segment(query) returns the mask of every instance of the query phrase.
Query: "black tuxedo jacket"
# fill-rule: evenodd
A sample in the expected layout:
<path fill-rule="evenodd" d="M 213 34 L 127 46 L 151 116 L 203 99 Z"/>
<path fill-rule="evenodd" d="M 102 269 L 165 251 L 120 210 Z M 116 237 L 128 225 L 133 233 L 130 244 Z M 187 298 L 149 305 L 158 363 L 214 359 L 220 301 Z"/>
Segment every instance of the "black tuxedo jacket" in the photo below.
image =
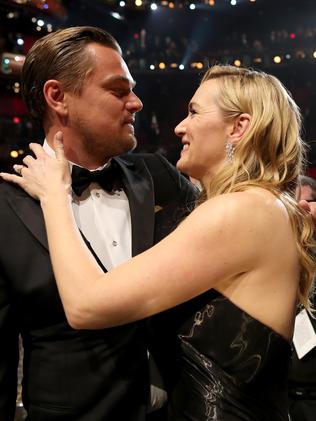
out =
<path fill-rule="evenodd" d="M 144 421 L 148 397 L 148 382 L 146 345 L 143 322 L 133 323 L 121 327 L 91 331 L 75 331 L 67 323 L 52 272 L 43 217 L 39 204 L 18 187 L 3 182 L 0 186 L 0 341 L 0 421 L 14 421 L 17 378 L 16 374 L 18 361 L 18 334 L 22 334 L 24 349 L 23 401 L 30 421 L 94 421 Z M 124 188 L 129 200 L 132 224 L 132 254 L 136 255 L 153 245 L 173 229 L 188 211 L 195 198 L 196 192 L 192 185 L 161 156 L 149 154 L 129 154 L 116 159 L 124 175 Z"/>

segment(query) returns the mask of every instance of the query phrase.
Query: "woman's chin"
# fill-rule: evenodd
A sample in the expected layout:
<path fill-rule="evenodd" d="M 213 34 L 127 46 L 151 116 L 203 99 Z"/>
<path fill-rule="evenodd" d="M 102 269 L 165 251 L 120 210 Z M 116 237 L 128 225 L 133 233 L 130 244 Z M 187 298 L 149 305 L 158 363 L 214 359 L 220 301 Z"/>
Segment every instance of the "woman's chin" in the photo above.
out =
<path fill-rule="evenodd" d="M 190 174 L 188 174 L 189 168 L 187 167 L 189 167 L 185 161 L 181 156 L 180 159 L 177 161 L 176 166 L 179 171 L 184 173 L 188 175 Z"/>

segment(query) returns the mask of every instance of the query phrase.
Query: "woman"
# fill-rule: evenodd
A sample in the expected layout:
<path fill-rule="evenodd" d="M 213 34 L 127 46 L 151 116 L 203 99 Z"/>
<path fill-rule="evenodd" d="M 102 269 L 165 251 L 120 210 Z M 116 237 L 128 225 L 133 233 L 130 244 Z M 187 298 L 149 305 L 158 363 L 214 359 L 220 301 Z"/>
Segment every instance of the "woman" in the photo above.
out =
<path fill-rule="evenodd" d="M 279 81 L 271 75 L 229 66 L 213 66 L 205 75 L 190 103 L 188 116 L 174 129 L 184 145 L 176 167 L 201 183 L 204 189 L 200 204 L 175 231 L 154 247 L 104 275 L 83 243 L 72 214 L 70 178 L 63 150 L 61 132 L 56 135 L 56 160 L 47 156 L 39 145 L 30 145 L 37 158 L 27 157 L 24 165 L 16 168 L 21 176 L 2 174 L 4 179 L 17 183 L 41 202 L 46 224 L 52 260 L 58 286 L 69 323 L 75 328 L 98 328 L 114 326 L 145 318 L 176 306 L 170 313 L 170 324 L 177 346 L 172 354 L 175 379 L 170 396 L 170 420 L 287 420 L 286 381 L 296 307 L 298 302 L 310 310 L 309 299 L 314 267 L 312 256 L 312 227 L 304 212 L 299 209 L 294 198 L 297 178 L 302 169 L 303 144 L 300 138 L 300 116 L 297 106 Z"/>

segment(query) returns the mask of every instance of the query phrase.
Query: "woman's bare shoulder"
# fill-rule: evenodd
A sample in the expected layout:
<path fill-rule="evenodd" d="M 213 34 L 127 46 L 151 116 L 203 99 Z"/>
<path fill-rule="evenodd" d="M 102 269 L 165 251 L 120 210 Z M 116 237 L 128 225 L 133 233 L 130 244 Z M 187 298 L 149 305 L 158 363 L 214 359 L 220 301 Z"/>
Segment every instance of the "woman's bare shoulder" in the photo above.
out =
<path fill-rule="evenodd" d="M 286 208 L 280 199 L 266 189 L 258 188 L 250 188 L 244 191 L 228 193 L 216 196 L 205 201 L 204 203 L 197 207 L 192 215 L 195 218 L 207 219 L 211 216 L 219 220 L 227 220 L 234 221 L 239 223 L 243 221 L 248 224 L 252 222 L 257 223 L 262 219 L 281 218 L 287 220 L 288 216 Z"/>

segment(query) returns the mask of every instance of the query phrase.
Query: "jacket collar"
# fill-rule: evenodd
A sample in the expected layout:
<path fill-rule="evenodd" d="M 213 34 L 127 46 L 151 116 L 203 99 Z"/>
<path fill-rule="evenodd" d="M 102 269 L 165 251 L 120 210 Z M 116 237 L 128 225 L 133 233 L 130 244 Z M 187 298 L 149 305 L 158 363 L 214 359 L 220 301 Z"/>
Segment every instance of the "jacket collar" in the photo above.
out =
<path fill-rule="evenodd" d="M 124 189 L 128 198 L 130 207 L 132 230 L 132 256 L 138 254 L 153 245 L 154 237 L 154 197 L 152 180 L 150 175 L 142 160 L 137 161 L 137 165 L 123 158 L 113 158 L 119 165 L 123 173 L 123 179 Z M 43 246 L 48 250 L 48 244 L 43 215 L 39 203 L 28 195 L 18 187 L 8 185 L 7 194 L 7 200 L 10 206 L 26 227 Z M 88 241 L 84 238 L 88 246 Z"/>

